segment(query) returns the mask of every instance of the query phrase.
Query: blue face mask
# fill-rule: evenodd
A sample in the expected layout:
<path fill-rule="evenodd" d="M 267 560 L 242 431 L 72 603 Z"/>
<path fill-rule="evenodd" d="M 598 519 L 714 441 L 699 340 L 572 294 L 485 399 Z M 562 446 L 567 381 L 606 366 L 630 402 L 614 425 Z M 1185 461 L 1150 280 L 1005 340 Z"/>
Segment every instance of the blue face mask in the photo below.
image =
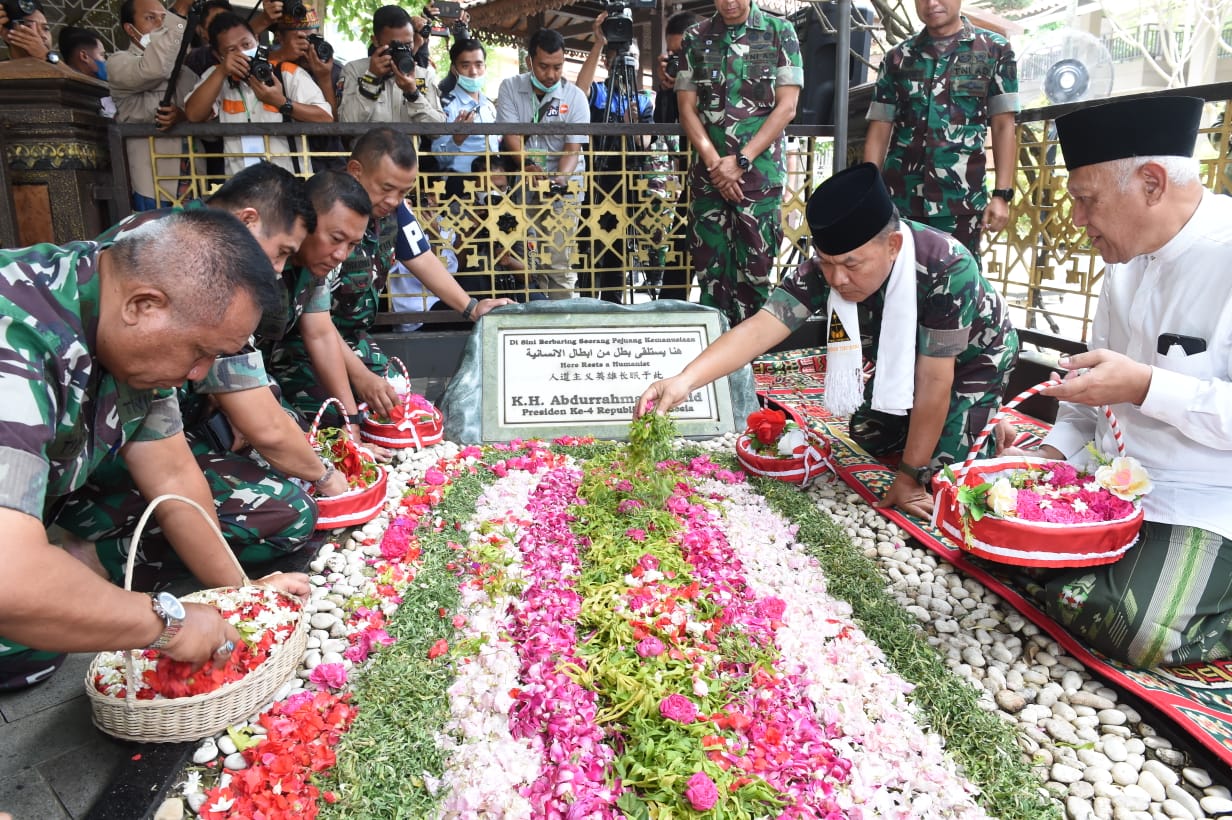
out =
<path fill-rule="evenodd" d="M 107 82 L 107 77 L 106 64 L 104 60 L 95 60 L 96 72 L 96 76 L 100 81 Z"/>
<path fill-rule="evenodd" d="M 472 77 L 458 74 L 457 77 L 457 85 L 465 91 L 469 93 L 477 93 L 483 90 L 484 85 L 484 81 L 482 77 Z"/>
<path fill-rule="evenodd" d="M 552 94 L 559 90 L 561 86 L 561 82 L 559 80 L 551 86 L 546 86 L 539 81 L 532 71 L 530 77 L 532 84 L 536 89 L 545 94 Z"/>

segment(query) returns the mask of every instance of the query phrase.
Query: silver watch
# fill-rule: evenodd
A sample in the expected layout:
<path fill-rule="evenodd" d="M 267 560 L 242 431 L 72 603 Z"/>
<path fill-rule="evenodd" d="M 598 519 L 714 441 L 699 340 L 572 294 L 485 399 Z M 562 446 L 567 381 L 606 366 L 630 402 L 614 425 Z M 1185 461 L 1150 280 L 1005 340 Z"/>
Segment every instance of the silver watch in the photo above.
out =
<path fill-rule="evenodd" d="M 181 630 L 186 613 L 183 603 L 175 596 L 166 591 L 151 595 L 152 606 L 154 611 L 164 622 L 164 629 L 157 639 L 146 648 L 160 650 L 166 647 Z"/>
<path fill-rule="evenodd" d="M 318 490 L 321 490 L 324 484 L 328 481 L 336 474 L 337 470 L 333 463 L 322 459 L 322 463 L 325 468 L 324 474 L 318 479 L 312 482 L 313 487 Z"/>

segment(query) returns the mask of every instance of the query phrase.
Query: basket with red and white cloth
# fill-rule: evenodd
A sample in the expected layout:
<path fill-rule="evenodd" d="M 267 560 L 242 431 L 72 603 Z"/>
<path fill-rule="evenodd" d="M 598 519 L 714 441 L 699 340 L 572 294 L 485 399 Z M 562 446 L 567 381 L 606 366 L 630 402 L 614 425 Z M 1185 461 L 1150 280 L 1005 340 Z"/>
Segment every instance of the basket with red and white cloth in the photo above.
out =
<path fill-rule="evenodd" d="M 754 474 L 798 485 L 806 485 L 832 468 L 830 460 L 831 448 L 828 441 L 800 424 L 798 418 L 789 418 L 783 411 L 766 408 L 751 414 L 747 420 L 748 429 L 738 438 L 736 446 L 737 458 L 743 469 Z"/>
<path fill-rule="evenodd" d="M 973 444 L 966 460 L 956 468 L 948 468 L 934 478 L 933 524 L 966 551 L 984 559 L 1013 565 L 1049 568 L 1092 566 L 1115 562 L 1136 544 L 1143 519 L 1140 500 L 1151 488 L 1149 477 L 1135 459 L 1126 456 L 1124 439 L 1111 408 L 1103 408 L 1117 443 L 1118 455 L 1111 460 L 1091 451 L 1101 465 L 1089 472 L 1063 461 L 1032 457 L 976 458 L 1004 412 L 1060 380 L 1050 380 L 1023 391 L 995 414 Z"/>
<path fill-rule="evenodd" d="M 421 395 L 412 392 L 409 373 L 400 359 L 391 356 L 390 360 L 401 372 L 401 377 L 389 378 L 399 396 L 401 403 L 393 408 L 387 416 L 376 416 L 369 411 L 361 425 L 360 434 L 364 441 L 390 449 L 419 449 L 439 443 L 443 438 L 443 415 L 433 404 Z"/>
<path fill-rule="evenodd" d="M 335 404 L 339 412 L 345 415 L 345 408 L 337 398 L 330 398 L 323 404 L 312 424 L 308 437 L 311 444 L 318 454 L 346 476 L 351 489 L 337 496 L 316 496 L 318 512 L 316 530 L 328 530 L 361 525 L 375 518 L 381 511 L 385 502 L 388 474 L 386 467 L 377 463 L 373 454 L 353 441 L 345 427 L 320 430 L 320 423 L 325 410 Z"/>

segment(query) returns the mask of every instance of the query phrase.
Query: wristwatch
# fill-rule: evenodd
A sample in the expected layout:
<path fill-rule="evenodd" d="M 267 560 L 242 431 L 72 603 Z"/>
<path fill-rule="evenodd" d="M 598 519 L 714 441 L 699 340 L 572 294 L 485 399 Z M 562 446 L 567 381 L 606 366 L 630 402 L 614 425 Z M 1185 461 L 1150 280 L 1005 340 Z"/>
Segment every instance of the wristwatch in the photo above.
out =
<path fill-rule="evenodd" d="M 290 119 L 293 114 L 293 103 L 288 98 L 278 109 L 280 114 L 284 117 Z"/>
<path fill-rule="evenodd" d="M 324 459 L 321 459 L 322 464 L 326 470 L 320 478 L 312 482 L 314 489 L 321 490 L 324 484 L 332 478 L 338 472 L 334 464 Z"/>
<path fill-rule="evenodd" d="M 1012 203 L 1014 196 L 1014 190 L 1011 188 L 999 188 L 991 190 L 991 196 L 1001 198 L 1008 204 Z"/>
<path fill-rule="evenodd" d="M 929 466 L 919 467 L 914 467 L 901 460 L 896 471 L 914 479 L 922 487 L 927 488 L 935 471 Z"/>
<path fill-rule="evenodd" d="M 748 171 L 751 166 L 751 162 L 749 158 L 739 151 L 736 156 L 737 166 L 743 171 Z"/>
<path fill-rule="evenodd" d="M 52 64 L 59 64 L 62 60 L 62 56 L 57 52 L 52 50 L 48 52 L 46 57 L 46 61 Z"/>
<path fill-rule="evenodd" d="M 147 649 L 162 650 L 174 639 L 181 629 L 186 615 L 186 611 L 182 602 L 175 596 L 165 591 L 150 595 L 154 612 L 164 621 L 164 629 L 155 641 L 148 645 Z"/>

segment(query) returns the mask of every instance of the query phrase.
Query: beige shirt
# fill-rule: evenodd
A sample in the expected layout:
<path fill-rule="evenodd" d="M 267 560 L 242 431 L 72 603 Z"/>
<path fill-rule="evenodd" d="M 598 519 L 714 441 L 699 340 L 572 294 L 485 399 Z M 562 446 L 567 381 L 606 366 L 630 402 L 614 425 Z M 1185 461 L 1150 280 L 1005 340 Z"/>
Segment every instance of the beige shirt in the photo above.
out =
<path fill-rule="evenodd" d="M 342 88 L 338 118 L 339 122 L 405 123 L 420 122 L 445 123 L 445 117 L 435 76 L 431 69 L 416 65 L 415 74 L 422 91 L 414 102 L 408 101 L 391 76 L 382 82 L 369 74 L 369 59 L 350 61 L 343 69 L 341 80 Z"/>
<path fill-rule="evenodd" d="M 186 29 L 186 20 L 168 11 L 163 27 L 151 33 L 149 45 L 144 50 L 134 43 L 126 50 L 113 53 L 106 61 L 107 75 L 116 109 L 116 122 L 153 124 Z M 130 181 L 134 192 L 150 198 L 174 200 L 180 169 L 179 159 L 160 159 L 157 163 L 157 173 L 160 196 L 155 195 L 155 167 L 151 157 L 150 139 L 134 138 L 126 141 Z M 197 81 L 195 73 L 184 67 L 178 79 L 174 103 L 181 107 Z M 153 139 L 153 150 L 159 153 L 176 153 L 182 150 L 182 137 L 166 137 Z"/>

